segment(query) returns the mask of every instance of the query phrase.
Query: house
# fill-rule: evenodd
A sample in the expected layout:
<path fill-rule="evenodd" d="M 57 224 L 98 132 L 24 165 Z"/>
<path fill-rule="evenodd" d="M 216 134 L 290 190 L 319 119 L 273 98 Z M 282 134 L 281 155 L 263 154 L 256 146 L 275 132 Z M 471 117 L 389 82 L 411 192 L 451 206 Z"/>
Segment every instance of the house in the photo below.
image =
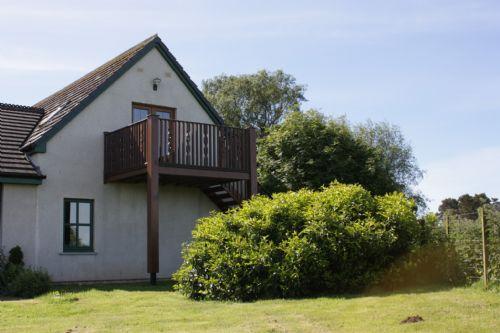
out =
<path fill-rule="evenodd" d="M 88 281 L 150 279 L 153 284 L 157 277 L 169 277 L 181 264 L 181 244 L 189 240 L 196 220 L 215 209 L 227 209 L 256 193 L 255 130 L 225 127 L 221 118 L 192 81 L 159 37 L 155 35 L 138 44 L 86 75 L 31 107 L 0 103 L 0 245 L 5 251 L 18 244 L 23 248 L 26 264 L 46 269 L 54 281 Z"/>

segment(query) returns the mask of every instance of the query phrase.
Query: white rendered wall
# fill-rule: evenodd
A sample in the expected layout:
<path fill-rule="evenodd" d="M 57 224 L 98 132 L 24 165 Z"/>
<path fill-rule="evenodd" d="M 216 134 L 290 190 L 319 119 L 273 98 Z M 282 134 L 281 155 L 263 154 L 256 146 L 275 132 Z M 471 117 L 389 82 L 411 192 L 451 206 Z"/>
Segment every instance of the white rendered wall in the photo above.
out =
<path fill-rule="evenodd" d="M 0 243 L 6 255 L 13 246 L 20 245 L 24 254 L 24 260 L 27 265 L 36 266 L 36 247 L 37 217 L 37 187 L 33 185 L 18 185 L 4 184 L 3 187 L 1 216 L 0 219 L 2 221 L 0 237 L 1 237 Z"/>

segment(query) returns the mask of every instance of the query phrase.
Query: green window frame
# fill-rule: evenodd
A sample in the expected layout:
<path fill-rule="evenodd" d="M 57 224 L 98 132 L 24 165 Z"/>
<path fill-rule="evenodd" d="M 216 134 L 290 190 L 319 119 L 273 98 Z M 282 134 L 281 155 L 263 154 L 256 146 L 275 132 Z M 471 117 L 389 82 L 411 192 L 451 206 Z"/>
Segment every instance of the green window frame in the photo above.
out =
<path fill-rule="evenodd" d="M 94 199 L 86 199 L 64 198 L 63 237 L 63 252 L 94 252 Z"/>

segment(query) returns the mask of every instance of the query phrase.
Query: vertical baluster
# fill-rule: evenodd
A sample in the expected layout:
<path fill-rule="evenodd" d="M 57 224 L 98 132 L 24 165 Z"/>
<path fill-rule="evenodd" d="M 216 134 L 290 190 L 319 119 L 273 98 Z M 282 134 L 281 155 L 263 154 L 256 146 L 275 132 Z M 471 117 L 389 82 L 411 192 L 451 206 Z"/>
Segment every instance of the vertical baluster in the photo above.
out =
<path fill-rule="evenodd" d="M 233 128 L 231 128 L 231 158 L 230 156 L 231 162 L 231 169 L 235 169 L 236 167 L 237 162 L 236 157 L 236 151 L 237 147 L 236 138 L 236 130 Z"/>
<path fill-rule="evenodd" d="M 164 143 L 164 153 L 165 157 L 164 158 L 164 162 L 168 162 L 168 159 L 170 155 L 169 152 L 169 120 L 167 119 L 168 120 L 164 120 L 164 139 L 163 137 Z"/>
<path fill-rule="evenodd" d="M 227 151 L 226 158 L 226 167 L 231 170 L 233 162 L 232 156 L 233 144 L 232 136 L 233 138 L 233 133 L 232 128 L 228 128 L 227 130 L 227 134 L 226 151 Z"/>
<path fill-rule="evenodd" d="M 212 167 L 212 161 L 213 147 L 212 149 L 213 141 L 213 128 L 212 126 L 208 126 L 209 139 L 208 146 L 208 166 L 211 167 Z"/>
<path fill-rule="evenodd" d="M 191 147 L 191 123 L 186 123 L 186 163 L 187 165 L 191 165 L 192 158 L 191 157 L 192 152 Z"/>
<path fill-rule="evenodd" d="M 218 127 L 216 126 L 212 126 L 213 133 L 213 137 L 212 156 L 212 160 L 213 166 L 217 167 L 217 161 L 216 157 L 218 147 L 217 143 L 219 138 L 218 135 L 219 134 Z"/>
<path fill-rule="evenodd" d="M 135 169 L 136 167 L 137 169 L 138 163 L 137 157 L 138 159 L 137 152 L 137 125 L 133 125 L 132 128 L 132 163 Z"/>
<path fill-rule="evenodd" d="M 193 126 L 192 139 L 192 164 L 195 166 L 197 166 L 197 131 L 198 125 L 197 123 L 193 123 L 192 128 Z"/>
<path fill-rule="evenodd" d="M 126 170 L 129 170 L 130 168 L 130 127 L 129 127 L 124 131 L 125 137 L 125 145 L 124 147 L 126 159 Z"/>
<path fill-rule="evenodd" d="M 177 164 L 179 163 L 180 149 L 180 143 L 179 136 L 180 128 L 180 124 L 177 120 L 175 123 L 175 149 L 176 153 L 175 158 L 175 163 Z"/>
<path fill-rule="evenodd" d="M 218 163 L 219 161 L 218 167 L 223 168 L 225 168 L 227 163 L 226 162 L 226 154 L 227 136 L 227 132 L 225 128 L 223 127 L 217 127 L 219 133 L 218 137 L 219 141 L 218 146 Z"/>
<path fill-rule="evenodd" d="M 135 133 L 136 131 L 135 138 L 135 148 L 136 160 L 136 164 L 137 168 L 140 168 L 141 166 L 140 147 L 140 128 L 141 130 L 140 124 L 135 127 Z"/>
<path fill-rule="evenodd" d="M 128 146 L 127 144 L 128 154 L 129 163 L 128 167 L 129 169 L 133 168 L 133 127 L 129 127 L 129 130 L 127 131 L 128 137 Z"/>
<path fill-rule="evenodd" d="M 183 163 L 185 165 L 187 165 L 187 141 L 186 143 L 187 123 L 185 122 L 183 122 L 183 145 L 184 149 L 183 150 L 184 154 Z"/>
<path fill-rule="evenodd" d="M 229 147 L 228 147 L 230 152 L 229 155 L 229 161 L 230 169 L 234 169 L 235 162 L 234 157 L 235 144 L 234 140 L 235 134 L 234 128 L 230 128 L 230 138 Z"/>
<path fill-rule="evenodd" d="M 203 166 L 205 166 L 205 168 L 208 164 L 208 159 L 207 155 L 208 151 L 207 146 L 208 142 L 207 133 L 207 129 L 208 125 L 204 124 L 203 127 L 203 142 L 202 146 L 203 152 Z"/>
<path fill-rule="evenodd" d="M 137 127 L 136 125 L 132 125 L 131 128 L 132 132 L 131 147 L 131 154 L 132 158 L 131 159 L 133 167 L 135 168 L 137 167 L 137 163 L 136 144 L 136 133 Z"/>
<path fill-rule="evenodd" d="M 123 142 L 122 146 L 123 156 L 123 166 L 124 170 L 127 170 L 128 166 L 128 161 L 127 157 L 128 151 L 127 147 L 128 143 L 128 136 L 127 134 L 128 130 L 126 127 L 122 132 Z"/>
<path fill-rule="evenodd" d="M 240 160 L 239 169 L 242 170 L 243 170 L 243 161 L 244 155 L 243 148 L 244 146 L 242 141 L 243 141 L 244 136 L 241 129 L 239 129 L 238 131 L 239 151 L 239 162 Z"/>
<path fill-rule="evenodd" d="M 137 127 L 138 126 L 135 125 L 131 126 L 131 163 L 134 169 L 137 168 L 137 163 L 136 144 L 136 133 Z"/>
<path fill-rule="evenodd" d="M 159 161 L 161 161 L 163 157 L 162 155 L 163 147 L 163 139 L 162 141 L 163 134 L 162 136 L 163 128 L 163 123 L 162 119 L 159 119 L 158 124 L 158 133 L 159 131 L 158 138 L 158 157 Z"/>
<path fill-rule="evenodd" d="M 176 145 L 175 141 L 175 137 L 174 135 L 176 131 L 175 130 L 176 123 L 172 120 L 168 120 L 169 124 L 168 131 L 169 129 L 169 148 L 170 154 L 171 154 L 169 158 L 170 162 L 175 163 Z"/>
<path fill-rule="evenodd" d="M 182 138 L 181 129 L 182 124 L 179 120 L 177 123 L 177 164 L 181 164 L 182 154 L 182 145 L 181 136 Z"/>
<path fill-rule="evenodd" d="M 182 138 L 181 136 L 182 144 L 182 153 L 183 151 L 182 164 L 185 165 L 186 163 L 186 124 L 185 122 L 181 122 L 182 126 Z"/>
<path fill-rule="evenodd" d="M 200 124 L 196 124 L 195 127 L 196 129 L 194 133 L 195 133 L 195 140 L 194 138 L 195 146 L 195 153 L 194 151 L 195 160 L 194 164 L 197 166 L 200 166 L 199 162 L 200 162 L 199 150 L 200 148 Z"/>
<path fill-rule="evenodd" d="M 180 161 L 180 154 L 181 156 L 180 147 L 181 143 L 179 138 L 180 136 L 180 122 L 176 121 L 175 124 L 175 128 L 176 130 L 174 134 L 175 134 L 176 153 L 175 158 L 175 164 L 178 164 Z"/>

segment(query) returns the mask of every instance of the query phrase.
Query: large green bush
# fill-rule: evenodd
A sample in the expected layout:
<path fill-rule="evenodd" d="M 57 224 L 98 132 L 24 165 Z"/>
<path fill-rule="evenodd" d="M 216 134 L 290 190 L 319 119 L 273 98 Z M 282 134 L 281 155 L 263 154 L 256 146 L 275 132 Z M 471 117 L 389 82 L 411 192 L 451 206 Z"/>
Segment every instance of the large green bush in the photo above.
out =
<path fill-rule="evenodd" d="M 272 198 L 258 196 L 244 203 L 242 207 L 225 213 L 217 212 L 206 218 L 201 219 L 193 232 L 193 241 L 185 246 L 183 252 L 184 262 L 174 277 L 177 281 L 177 288 L 186 295 L 196 299 L 245 300 L 267 297 L 281 297 L 300 296 L 322 291 L 344 292 L 358 290 L 373 281 L 379 272 L 397 256 L 419 242 L 420 230 L 414 211 L 414 203 L 399 193 L 375 197 L 360 186 L 334 183 L 321 191 L 315 192 L 308 190 L 275 194 Z"/>

